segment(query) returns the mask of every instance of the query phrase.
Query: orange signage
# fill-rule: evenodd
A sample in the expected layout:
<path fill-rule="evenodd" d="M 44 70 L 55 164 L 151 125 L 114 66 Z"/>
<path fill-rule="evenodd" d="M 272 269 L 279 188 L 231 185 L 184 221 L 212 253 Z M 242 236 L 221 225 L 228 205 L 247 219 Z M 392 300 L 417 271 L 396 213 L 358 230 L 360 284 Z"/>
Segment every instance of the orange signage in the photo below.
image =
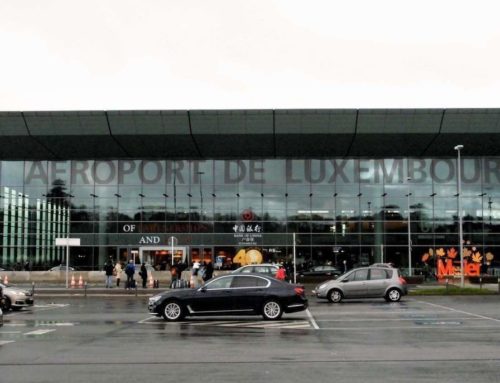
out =
<path fill-rule="evenodd" d="M 439 278 L 450 276 L 460 276 L 461 272 L 460 263 L 455 264 L 452 259 L 447 259 L 444 263 L 442 259 L 438 259 L 437 264 L 437 274 Z M 464 260 L 464 276 L 480 276 L 480 263 L 470 263 Z"/>

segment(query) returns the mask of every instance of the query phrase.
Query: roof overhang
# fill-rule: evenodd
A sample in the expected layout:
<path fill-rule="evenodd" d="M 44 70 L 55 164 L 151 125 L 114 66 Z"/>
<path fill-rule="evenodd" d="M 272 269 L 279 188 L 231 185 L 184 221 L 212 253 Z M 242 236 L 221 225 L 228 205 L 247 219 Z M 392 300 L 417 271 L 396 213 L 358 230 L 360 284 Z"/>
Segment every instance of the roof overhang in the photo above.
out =
<path fill-rule="evenodd" d="M 336 158 L 447 157 L 455 155 L 454 145 L 464 144 L 463 154 L 471 156 L 500 156 L 500 109 L 321 109 L 316 110 L 184 110 L 126 111 L 23 112 L 0 112 L 0 157 L 4 160 L 49 160 L 137 158 L 150 159 L 241 159 L 264 158 Z"/>

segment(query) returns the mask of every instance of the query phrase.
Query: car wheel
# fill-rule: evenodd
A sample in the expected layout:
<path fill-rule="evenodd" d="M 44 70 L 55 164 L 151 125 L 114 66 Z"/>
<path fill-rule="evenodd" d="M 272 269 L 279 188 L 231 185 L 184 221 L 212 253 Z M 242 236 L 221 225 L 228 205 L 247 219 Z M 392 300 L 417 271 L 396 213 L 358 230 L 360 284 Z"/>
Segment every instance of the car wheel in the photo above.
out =
<path fill-rule="evenodd" d="M 394 288 L 391 288 L 387 293 L 385 299 L 389 302 L 398 302 L 401 298 L 401 293 L 398 289 Z"/>
<path fill-rule="evenodd" d="M 170 321 L 177 321 L 183 319 L 185 315 L 183 306 L 178 302 L 176 301 L 167 301 L 163 307 L 162 314 L 165 320 Z"/>
<path fill-rule="evenodd" d="M 4 305 L 4 309 L 6 312 L 10 310 L 12 306 L 10 298 L 6 297 L 5 296 Z"/>
<path fill-rule="evenodd" d="M 265 302 L 262 309 L 262 315 L 265 320 L 276 320 L 280 319 L 283 313 L 282 307 L 278 301 L 272 299 Z"/>
<path fill-rule="evenodd" d="M 327 296 L 328 300 L 332 303 L 340 303 L 343 298 L 342 292 L 340 290 L 336 289 L 331 289 L 333 290 L 330 290 Z"/>

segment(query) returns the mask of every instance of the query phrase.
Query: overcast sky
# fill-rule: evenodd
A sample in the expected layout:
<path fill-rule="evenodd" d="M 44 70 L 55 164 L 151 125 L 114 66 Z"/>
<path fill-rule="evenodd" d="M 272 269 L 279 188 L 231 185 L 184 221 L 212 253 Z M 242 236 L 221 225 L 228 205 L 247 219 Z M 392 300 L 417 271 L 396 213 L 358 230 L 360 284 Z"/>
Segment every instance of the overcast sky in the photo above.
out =
<path fill-rule="evenodd" d="M 344 0 L 340 1 L 216 0 L 0 0 L 0 111 L 53 110 L 180 109 L 341 108 L 500 107 L 500 1 L 422 1 Z"/>

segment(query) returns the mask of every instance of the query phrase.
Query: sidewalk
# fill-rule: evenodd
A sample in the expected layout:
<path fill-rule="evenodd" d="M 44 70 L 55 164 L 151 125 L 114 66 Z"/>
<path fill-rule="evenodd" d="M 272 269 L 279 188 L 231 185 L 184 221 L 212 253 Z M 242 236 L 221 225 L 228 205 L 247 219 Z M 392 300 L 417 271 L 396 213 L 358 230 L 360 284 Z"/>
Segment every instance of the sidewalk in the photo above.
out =
<path fill-rule="evenodd" d="M 143 297 L 152 296 L 168 289 L 168 287 L 152 288 L 147 287 L 147 288 L 138 287 L 137 289 L 131 289 L 127 290 L 123 286 L 119 287 L 107 288 L 97 285 L 88 285 L 85 287 L 72 287 L 66 288 L 65 285 L 55 285 L 41 284 L 37 285 L 19 284 L 12 284 L 12 286 L 29 290 L 34 289 L 34 296 L 37 297 L 74 297 L 97 296 L 122 296 L 126 297 L 137 296 Z"/>

